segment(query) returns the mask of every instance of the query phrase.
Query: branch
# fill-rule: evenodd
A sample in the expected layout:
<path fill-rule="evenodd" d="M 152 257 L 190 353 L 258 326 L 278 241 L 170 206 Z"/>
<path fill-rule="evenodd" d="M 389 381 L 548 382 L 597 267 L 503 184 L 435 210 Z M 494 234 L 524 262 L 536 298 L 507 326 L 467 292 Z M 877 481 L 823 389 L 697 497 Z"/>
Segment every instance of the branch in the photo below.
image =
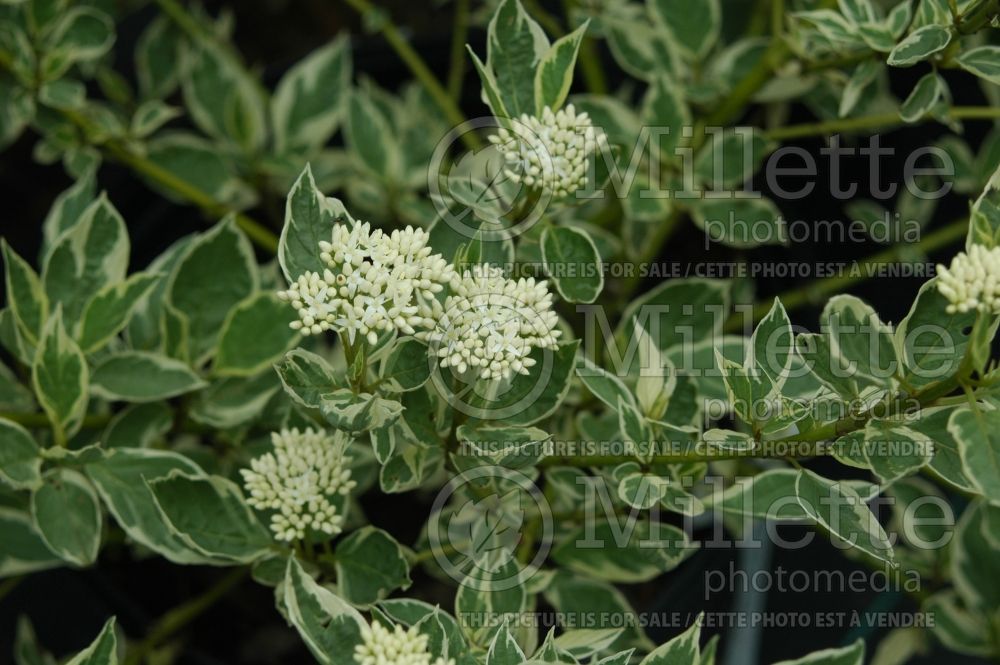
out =
<path fill-rule="evenodd" d="M 363 20 L 369 20 L 378 26 L 378 30 L 424 87 L 454 127 L 462 125 L 466 120 L 461 110 L 421 57 L 403 37 L 400 31 L 388 18 L 383 16 L 382 11 L 367 0 L 345 0 L 361 15 Z M 474 150 L 482 146 L 479 138 L 474 132 L 462 132 L 461 137 L 469 149 Z"/>
<path fill-rule="evenodd" d="M 781 127 L 763 131 L 762 136 L 770 141 L 782 141 L 790 139 L 882 128 L 894 127 L 906 124 L 896 112 L 877 114 Z M 959 106 L 950 108 L 946 115 L 957 120 L 1000 119 L 1000 107 L 963 107 Z"/>
<path fill-rule="evenodd" d="M 898 260 L 903 247 L 893 246 L 861 260 L 858 264 L 859 270 L 817 280 L 798 288 L 777 295 L 786 309 L 791 310 L 817 302 L 828 295 L 845 289 L 873 277 L 865 267 L 876 267 L 882 264 Z M 963 218 L 955 221 L 923 237 L 915 246 L 926 253 L 948 246 L 964 238 L 967 232 L 968 219 Z M 752 313 L 752 321 L 757 321 L 767 314 L 773 303 L 773 297 L 755 304 Z M 745 324 L 740 314 L 735 314 L 725 323 L 725 330 L 729 332 L 738 332 Z"/>

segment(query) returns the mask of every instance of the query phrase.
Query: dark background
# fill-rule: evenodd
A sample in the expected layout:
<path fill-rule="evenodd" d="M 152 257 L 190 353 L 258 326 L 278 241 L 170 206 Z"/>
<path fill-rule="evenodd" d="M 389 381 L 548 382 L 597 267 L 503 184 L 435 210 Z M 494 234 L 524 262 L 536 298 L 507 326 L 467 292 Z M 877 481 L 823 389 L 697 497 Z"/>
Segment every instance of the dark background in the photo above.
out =
<path fill-rule="evenodd" d="M 8 658 L 17 616 L 29 615 L 43 644 L 59 656 L 83 647 L 93 638 L 108 615 L 114 614 L 130 637 L 140 638 L 163 612 L 206 589 L 220 574 L 217 570 L 174 566 L 159 558 L 135 562 L 124 549 L 112 546 L 103 551 L 98 567 L 83 571 L 59 570 L 31 575 L 0 603 L 0 664 Z M 411 76 L 381 37 L 364 32 L 355 13 L 343 3 L 320 0 L 242 0 L 224 4 L 235 14 L 236 44 L 249 64 L 259 67 L 270 88 L 290 65 L 343 30 L 351 31 L 355 72 L 394 90 Z M 226 663 L 311 663 L 311 658 L 274 609 L 272 590 L 247 581 L 183 633 L 183 654 L 176 662 L 191 665 Z M 42 221 L 53 199 L 72 182 L 58 166 L 40 166 L 31 160 L 34 137 L 30 132 L 0 155 L 0 200 L 4 200 L 1 233 L 23 257 L 37 257 Z M 107 161 L 99 171 L 99 183 L 128 222 L 132 243 L 132 270 L 141 268 L 177 238 L 203 228 L 206 221 L 196 209 L 174 205 L 150 191 L 126 169 Z M 704 601 L 704 573 L 739 565 L 736 551 L 712 550 L 697 553 L 677 570 L 651 583 L 624 588 L 639 612 L 728 611 L 738 599 L 724 593 Z M 748 259 L 756 261 L 850 261 L 882 249 L 877 243 L 802 243 L 789 247 L 770 247 L 739 253 L 718 246 L 706 253 L 702 234 L 687 221 L 658 259 L 665 262 Z M 390 2 L 382 3 L 434 71 L 443 77 L 448 65 L 451 7 L 433 2 Z M 885 631 L 857 629 L 777 628 L 763 631 L 759 663 L 770 663 L 866 637 L 870 653 Z M 901 593 L 829 594 L 770 594 L 766 599 L 767 610 L 799 612 L 915 610 L 914 603 Z M 374 524 L 389 530 L 405 543 L 416 540 L 416 528 L 426 520 L 429 502 L 374 495 L 367 497 L 364 505 Z M 825 140 L 810 139 L 797 142 L 815 155 L 820 168 L 814 193 L 801 201 L 778 201 L 788 219 L 843 219 L 842 204 L 826 188 L 825 162 L 818 153 Z M 886 321 L 899 322 L 924 279 L 871 280 L 850 290 L 872 303 Z M 775 551 L 770 565 L 788 570 L 840 569 L 848 572 L 856 566 L 820 537 L 804 551 Z M 897 130 L 883 137 L 883 145 L 896 148 L 898 158 L 884 161 L 884 181 L 902 181 L 902 160 L 911 150 L 930 144 L 947 130 L 931 123 Z M 131 55 L 135 40 L 154 12 L 146 7 L 118 25 L 117 69 L 132 79 Z M 983 96 L 968 75 L 945 73 L 958 106 L 984 104 Z M 414 570 L 415 584 L 409 593 L 450 607 L 452 593 Z M 951 194 L 940 205 L 930 229 L 947 223 L 967 212 L 968 198 Z M 865 197 L 870 164 L 858 157 L 842 161 L 841 182 L 856 182 Z M 475 72 L 466 70 L 462 107 L 471 116 L 484 113 Z M 753 4 L 748 0 L 724 0 L 724 18 L 728 33 L 739 29 Z M 921 66 L 892 72 L 893 91 L 902 99 L 925 71 Z M 758 300 L 801 285 L 798 280 L 757 280 Z M 926 664 L 980 662 L 941 651 L 911 662 Z M 820 305 L 793 312 L 794 323 L 815 329 Z M 975 151 L 988 128 L 987 123 L 967 123 L 966 139 Z M 605 67 L 612 89 L 627 78 L 602 49 Z M 468 38 L 478 53 L 485 52 L 484 33 L 474 28 Z M 805 109 L 797 108 L 788 122 L 809 122 L 812 118 Z M 677 631 L 650 629 L 651 637 L 659 643 Z M 751 663 L 750 654 L 745 653 L 723 665 Z M 561 13 L 558 3 L 542 3 L 555 14 Z M 206 3 L 214 15 L 221 4 Z M 951 248 L 933 259 L 946 260 Z M 719 654 L 726 652 L 726 634 Z"/>

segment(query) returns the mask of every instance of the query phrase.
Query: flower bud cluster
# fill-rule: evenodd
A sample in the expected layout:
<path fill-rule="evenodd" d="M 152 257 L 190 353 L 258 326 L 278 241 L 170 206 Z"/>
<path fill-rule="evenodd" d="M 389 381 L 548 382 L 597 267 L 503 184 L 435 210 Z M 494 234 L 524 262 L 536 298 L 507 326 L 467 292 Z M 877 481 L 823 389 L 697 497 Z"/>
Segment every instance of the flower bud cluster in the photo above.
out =
<path fill-rule="evenodd" d="M 406 630 L 398 624 L 391 631 L 376 621 L 362 630 L 362 643 L 355 647 L 354 660 L 359 665 L 454 665 L 454 659 L 437 658 L 432 661 L 432 656 L 428 649 L 428 636 L 419 632 L 415 625 Z"/>
<path fill-rule="evenodd" d="M 514 280 L 506 278 L 502 269 L 488 265 L 476 265 L 453 281 L 451 292 L 436 313 L 434 329 L 419 336 L 427 341 L 443 367 L 453 367 L 460 375 L 470 371 L 478 378 L 497 381 L 509 379 L 515 374 L 527 374 L 536 361 L 530 355 L 534 348 L 554 348 L 561 331 L 557 330 L 558 318 L 552 307 L 552 296 L 545 281 L 537 281 L 533 278 Z"/>
<path fill-rule="evenodd" d="M 347 495 L 355 485 L 344 452 L 349 440 L 346 434 L 338 432 L 332 435 L 308 428 L 303 431 L 292 429 L 272 433 L 273 451 L 252 460 L 250 469 L 240 469 L 248 496 L 247 503 L 258 510 L 273 511 L 270 527 L 278 541 L 289 541 L 305 538 L 308 531 L 319 532 L 332 536 L 341 533 L 344 517 L 330 500 L 337 495 Z"/>
<path fill-rule="evenodd" d="M 330 329 L 345 334 L 351 344 L 359 335 L 375 345 L 380 333 L 392 330 L 411 335 L 425 323 L 435 297 L 454 276 L 454 268 L 439 254 L 433 254 L 428 244 L 429 236 L 426 231 L 409 227 L 386 234 L 380 229 L 372 230 L 369 223 L 357 223 L 352 226 L 340 224 L 334 226 L 330 242 L 319 242 L 320 257 L 327 266 L 323 273 L 307 272 L 290 285 L 289 289 L 278 293 L 279 298 L 292 304 L 300 317 L 290 325 L 306 334 L 318 334 Z"/>
<path fill-rule="evenodd" d="M 503 154 L 506 165 L 505 174 L 514 181 L 546 192 L 557 198 L 567 197 L 586 185 L 588 160 L 604 140 L 604 134 L 594 127 L 588 114 L 584 112 L 577 114 L 572 104 L 556 112 L 545 106 L 540 118 L 524 114 L 518 119 L 512 120 L 510 128 L 503 128 L 488 138 Z"/>
<path fill-rule="evenodd" d="M 962 252 L 956 255 L 948 268 L 942 265 L 937 266 L 937 288 L 950 302 L 947 308 L 947 313 L 963 313 L 974 310 L 995 315 L 1000 314 L 1000 246 L 989 249 L 981 245 L 972 245 L 968 252 Z"/>

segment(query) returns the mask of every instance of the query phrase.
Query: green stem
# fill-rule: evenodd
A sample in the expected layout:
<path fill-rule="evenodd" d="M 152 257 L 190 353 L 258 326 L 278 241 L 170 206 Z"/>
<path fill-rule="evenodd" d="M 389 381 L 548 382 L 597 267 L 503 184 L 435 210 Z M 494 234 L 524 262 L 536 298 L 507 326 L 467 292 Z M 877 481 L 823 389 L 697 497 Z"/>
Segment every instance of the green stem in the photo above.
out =
<path fill-rule="evenodd" d="M 873 277 L 876 268 L 883 264 L 897 261 L 902 248 L 894 246 L 874 254 L 858 262 L 857 269 L 831 277 L 814 281 L 801 287 L 787 291 L 777 296 L 787 310 L 795 309 L 814 303 L 821 302 L 824 297 L 842 291 L 851 286 Z M 923 237 L 915 246 L 924 253 L 929 253 L 952 244 L 964 238 L 967 232 L 968 219 L 959 219 Z M 753 321 L 757 321 L 767 314 L 773 303 L 773 298 L 756 304 L 752 311 Z M 741 314 L 734 314 L 726 323 L 725 329 L 730 332 L 740 331 L 746 323 Z"/>
<path fill-rule="evenodd" d="M 450 54 L 450 63 L 447 84 L 447 89 L 450 97 L 456 104 L 460 100 L 465 70 L 465 45 L 467 41 L 469 22 L 469 0 L 456 0 L 455 7 Z"/>
<path fill-rule="evenodd" d="M 742 451 L 722 450 L 711 452 L 694 451 L 674 454 L 656 455 L 649 459 L 650 464 L 663 463 L 711 462 L 753 458 L 767 458 L 795 460 L 833 453 L 831 449 L 821 445 L 824 441 L 834 440 L 864 427 L 875 414 L 882 418 L 897 412 L 895 408 L 910 409 L 914 400 L 922 407 L 933 405 L 936 401 L 960 387 L 960 372 L 954 376 L 909 395 L 901 392 L 888 394 L 879 403 L 856 415 L 849 415 L 810 430 L 778 439 L 762 441 L 754 449 Z M 583 455 L 579 456 L 555 456 L 544 458 L 539 463 L 540 467 L 558 466 L 593 467 L 613 466 L 627 462 L 637 461 L 637 457 L 632 455 Z"/>
<path fill-rule="evenodd" d="M 362 19 L 369 19 L 378 26 L 378 29 L 389 44 L 427 91 L 454 128 L 462 125 L 466 120 L 461 110 L 421 57 L 403 37 L 400 31 L 388 18 L 382 19 L 381 10 L 367 0 L 346 0 L 349 5 L 362 15 Z M 469 149 L 475 150 L 481 146 L 481 139 L 473 132 L 462 132 L 461 137 Z"/>
<path fill-rule="evenodd" d="M 906 124 L 895 111 L 852 118 L 839 119 L 781 127 L 765 131 L 761 134 L 765 139 L 777 141 L 847 132 L 888 128 Z M 955 106 L 947 112 L 948 117 L 958 120 L 1000 119 L 1000 107 L 969 107 Z"/>
<path fill-rule="evenodd" d="M 110 141 L 102 145 L 109 156 L 196 206 L 210 217 L 223 217 L 229 214 L 233 215 L 236 223 L 259 248 L 275 255 L 278 249 L 278 238 L 270 229 L 243 213 L 232 210 L 227 206 L 217 201 L 198 187 L 175 175 L 157 164 L 114 141 Z"/>
<path fill-rule="evenodd" d="M 219 600 L 243 581 L 249 572 L 249 568 L 241 567 L 230 572 L 201 595 L 174 608 L 162 616 L 145 638 L 133 649 L 129 651 L 124 661 L 124 665 L 139 665 L 151 651 L 189 624 L 215 604 Z"/>

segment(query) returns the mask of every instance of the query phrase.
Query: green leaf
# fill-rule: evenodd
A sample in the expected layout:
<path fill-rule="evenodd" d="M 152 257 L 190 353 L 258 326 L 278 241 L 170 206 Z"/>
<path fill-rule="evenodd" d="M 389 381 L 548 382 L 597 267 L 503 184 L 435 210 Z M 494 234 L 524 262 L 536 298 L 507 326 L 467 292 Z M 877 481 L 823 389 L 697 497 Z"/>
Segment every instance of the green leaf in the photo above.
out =
<path fill-rule="evenodd" d="M 123 281 L 127 270 L 130 246 L 126 227 L 119 213 L 102 193 L 82 214 L 77 222 L 56 239 L 44 261 L 42 278 L 46 293 L 53 307 L 61 303 L 66 321 L 78 325 L 84 308 L 91 298 L 105 286 Z"/>
<path fill-rule="evenodd" d="M 506 620 L 493 637 L 486 655 L 486 665 L 520 665 L 526 661 L 526 657 L 510 631 Z"/>
<path fill-rule="evenodd" d="M 94 201 L 96 194 L 96 178 L 94 169 L 89 169 L 72 185 L 58 196 L 49 210 L 43 223 L 43 256 L 52 247 L 61 235 L 75 224 L 90 204 Z"/>
<path fill-rule="evenodd" d="M 622 633 L 622 628 L 606 628 L 604 629 L 581 629 L 567 630 L 554 640 L 554 645 L 574 657 L 579 659 L 593 656 L 606 650 Z"/>
<path fill-rule="evenodd" d="M 323 146 L 336 130 L 343 114 L 344 104 L 350 87 L 351 65 L 351 52 L 350 43 L 346 36 L 341 36 L 311 53 L 286 72 L 278 84 L 271 102 L 271 113 L 275 147 L 280 153 L 303 150 L 314 150 Z"/>
<path fill-rule="evenodd" d="M 969 479 L 977 490 L 992 501 L 1000 500 L 1000 411 L 982 411 L 978 406 L 974 408 L 965 407 L 955 410 L 951 415 L 948 422 L 948 431 L 956 440 L 965 478 Z"/>
<path fill-rule="evenodd" d="M 280 381 L 272 372 L 263 372 L 253 377 L 227 377 L 213 382 L 209 387 L 198 393 L 196 399 L 189 412 L 192 419 L 204 425 L 218 429 L 227 429 L 241 426 L 252 422 L 265 415 L 266 406 L 280 389 Z"/>
<path fill-rule="evenodd" d="M 629 3 L 621 6 L 622 12 L 607 12 L 601 16 L 601 22 L 607 38 L 609 50 L 617 63 L 629 74 L 641 80 L 650 80 L 660 72 L 677 73 L 679 57 L 675 54 L 676 46 L 670 43 L 671 37 L 657 22 L 649 20 L 649 15 L 644 6 Z"/>
<path fill-rule="evenodd" d="M 699 335 L 721 337 L 722 327 L 729 310 L 730 296 L 730 283 L 723 280 L 695 278 L 682 279 L 672 279 L 653 289 L 629 304 L 615 333 L 616 340 L 624 340 L 631 336 L 637 323 L 658 340 L 658 348 L 665 351 L 690 341 L 692 332 L 697 330 Z"/>
<path fill-rule="evenodd" d="M 723 369 L 731 403 L 745 421 L 753 423 L 759 419 L 756 407 L 778 395 L 788 376 L 795 349 L 791 323 L 781 301 L 775 298 L 772 308 L 757 325 L 750 340 L 747 355 L 741 368 L 733 367 L 723 356 L 719 356 L 720 369 Z"/>
<path fill-rule="evenodd" d="M 50 80 L 57 79 L 75 63 L 94 60 L 105 54 L 111 47 L 114 41 L 114 23 L 110 16 L 94 7 L 78 6 L 64 12 L 48 34 L 41 66 L 46 77 Z"/>
<path fill-rule="evenodd" d="M 906 476 L 911 475 L 930 462 L 933 455 L 933 442 L 924 436 L 901 423 L 871 419 L 864 429 L 864 456 L 874 472 L 885 486 Z"/>
<path fill-rule="evenodd" d="M 402 548 L 390 534 L 371 526 L 366 526 L 354 532 L 338 543 L 335 552 L 335 565 L 338 589 L 346 601 L 356 606 L 368 606 L 385 597 L 395 590 L 408 588 L 411 583 L 408 564 Z"/>
<path fill-rule="evenodd" d="M 67 665 L 118 665 L 117 648 L 117 640 L 115 630 L 115 618 L 111 617 L 105 624 L 96 639 L 85 649 L 77 654 L 65 664 Z"/>
<path fill-rule="evenodd" d="M 715 506 L 728 513 L 739 515 L 747 515 L 762 519 L 786 520 L 784 521 L 808 519 L 809 517 L 798 502 L 795 489 L 798 472 L 792 469 L 769 469 L 750 478 L 740 479 L 714 499 Z"/>
<path fill-rule="evenodd" d="M 898 369 L 897 352 L 891 327 L 882 322 L 872 307 L 858 298 L 848 295 L 839 295 L 830 299 L 820 315 L 821 329 L 826 334 L 831 351 L 842 363 L 838 368 L 849 370 L 850 378 L 887 387 Z"/>
<path fill-rule="evenodd" d="M 312 654 L 323 665 L 355 665 L 354 647 L 362 642 L 361 633 L 368 626 L 362 616 L 341 598 L 315 582 L 294 558 L 289 558 L 283 586 L 283 600 L 289 621 L 296 628 Z"/>
<path fill-rule="evenodd" d="M 872 83 L 877 80 L 879 74 L 883 68 L 883 64 L 879 60 L 869 59 L 860 63 L 854 70 L 843 91 L 838 112 L 839 117 L 847 117 L 864 97 L 866 92 L 873 89 Z"/>
<path fill-rule="evenodd" d="M 191 548 L 174 532 L 157 507 L 156 500 L 147 482 L 167 477 L 173 470 L 194 476 L 203 475 L 202 471 L 194 462 L 176 452 L 130 448 L 122 448 L 111 452 L 99 460 L 85 466 L 85 472 L 115 520 L 131 539 L 177 564 L 197 564 L 216 563 L 217 561 Z"/>
<path fill-rule="evenodd" d="M 937 73 L 931 72 L 922 77 L 900 107 L 900 117 L 907 123 L 917 122 L 933 109 L 944 92 L 944 82 Z"/>
<path fill-rule="evenodd" d="M 538 62 L 534 80 L 535 115 L 541 117 L 543 109 L 547 107 L 554 111 L 559 109 L 568 95 L 572 82 L 574 69 L 580 45 L 584 37 L 589 23 L 589 19 L 577 29 L 557 40 L 545 53 Z"/>
<path fill-rule="evenodd" d="M 795 660 L 783 661 L 774 665 L 863 665 L 865 655 L 864 642 L 859 640 L 847 647 L 821 650 Z"/>
<path fill-rule="evenodd" d="M 557 349 L 534 349 L 530 356 L 537 361 L 528 375 L 515 375 L 507 392 L 495 397 L 477 393 L 469 396 L 467 406 L 471 408 L 471 416 L 483 420 L 504 420 L 507 425 L 530 425 L 553 413 L 563 401 L 570 387 L 570 375 L 575 365 L 575 356 L 580 340 L 559 342 Z"/>
<path fill-rule="evenodd" d="M 257 196 L 248 185 L 240 179 L 236 164 L 228 155 L 218 150 L 218 144 L 186 131 L 171 130 L 161 133 L 146 143 L 147 158 L 159 167 L 203 193 L 235 208 L 247 207 L 255 202 Z M 147 179 L 148 184 L 168 199 L 180 203 L 186 202 L 173 188 L 163 186 L 158 180 Z"/>
<path fill-rule="evenodd" d="M 586 625 L 587 617 L 604 616 L 637 616 L 636 611 L 622 593 L 610 584 L 573 575 L 567 572 L 559 571 L 544 592 L 545 600 L 566 618 L 566 625 Z M 654 646 L 643 634 L 641 628 L 635 624 L 631 624 L 611 648 L 621 649 L 630 646 L 640 647 L 645 651 L 653 650 Z"/>
<path fill-rule="evenodd" d="M 751 248 L 768 244 L 784 244 L 786 240 L 785 220 L 774 202 L 767 198 L 704 198 L 693 207 L 693 220 L 704 232 L 706 239 L 736 248 Z"/>
<path fill-rule="evenodd" d="M 285 390 L 294 401 L 307 408 L 320 408 L 324 395 L 344 386 L 345 381 L 342 377 L 338 377 L 333 368 L 326 360 L 314 353 L 301 349 L 294 349 L 285 355 L 284 359 L 275 366 Z"/>
<path fill-rule="evenodd" d="M 192 358 L 196 364 L 201 364 L 211 355 L 229 311 L 258 288 L 258 271 L 252 248 L 244 234 L 238 230 L 231 216 L 208 231 L 198 236 L 187 247 L 167 287 L 168 302 L 187 317 L 189 325 L 189 341 Z"/>
<path fill-rule="evenodd" d="M 997 246 L 1000 242 L 1000 168 L 994 165 L 994 171 L 982 193 L 972 206 L 970 225 L 966 240 L 966 249 L 972 244 L 981 244 L 989 248 Z"/>
<path fill-rule="evenodd" d="M 709 141 L 696 155 L 694 169 L 697 176 L 714 190 L 723 191 L 727 188 L 742 187 L 755 173 L 766 156 L 772 152 L 772 144 L 758 133 L 749 131 L 745 128 L 736 128 L 723 132 L 713 132 Z M 731 198 L 715 199 L 714 203 L 728 203 L 736 210 L 745 209 L 742 204 L 762 200 L 776 210 L 771 200 L 758 198 L 746 199 L 736 198 L 739 194 L 735 191 Z M 769 235 L 759 240 L 755 240 L 757 244 L 777 243 L 782 241 L 782 235 Z M 711 202 L 711 198 L 707 197 L 701 202 L 703 206 Z M 763 235 L 758 231 L 748 235 L 752 238 Z M 746 222 L 757 221 L 748 218 Z"/>
<path fill-rule="evenodd" d="M 18 139 L 24 130 L 35 117 L 36 105 L 30 91 L 20 86 L 8 84 L 0 87 L 0 148 L 5 148 Z"/>
<path fill-rule="evenodd" d="M 950 302 L 938 291 L 936 280 L 930 280 L 922 285 L 908 314 L 898 325 L 895 335 L 895 345 L 903 352 L 904 378 L 913 387 L 920 387 L 943 380 L 953 375 L 959 368 L 968 346 L 969 338 L 966 330 L 972 328 L 976 318 L 976 311 L 949 314 L 945 311 Z"/>
<path fill-rule="evenodd" d="M 852 488 L 845 483 L 828 480 L 808 470 L 800 470 L 796 482 L 796 495 L 804 512 L 837 539 L 878 559 L 891 562 L 893 558 L 892 548 L 888 537 L 875 516 L 865 504 L 865 500 Z"/>
<path fill-rule="evenodd" d="M 675 148 L 680 144 L 683 128 L 691 125 L 691 114 L 680 88 L 672 78 L 662 74 L 653 79 L 643 99 L 641 117 L 646 124 L 657 128 L 658 132 L 664 132 L 663 136 L 657 135 L 651 136 L 651 147 L 661 159 L 669 159 L 673 157 Z"/>
<path fill-rule="evenodd" d="M 478 74 L 482 88 L 482 97 L 495 117 L 503 119 L 511 117 L 505 105 L 497 82 L 491 70 L 482 62 L 469 45 L 465 45 L 468 51 Z"/>
<path fill-rule="evenodd" d="M 134 56 L 136 75 L 143 99 L 164 98 L 174 91 L 179 83 L 181 52 L 183 36 L 179 28 L 165 15 L 158 15 L 152 20 L 139 37 L 136 44 Z"/>
<path fill-rule="evenodd" d="M 310 270 L 321 274 L 326 266 L 319 257 L 319 242 L 330 240 L 335 223 L 354 223 L 339 199 L 325 197 L 317 187 L 309 164 L 308 163 L 288 194 L 285 212 L 285 219 L 279 242 L 278 260 L 287 281 L 291 282 Z"/>
<path fill-rule="evenodd" d="M 1000 86 L 1000 46 L 987 45 L 970 49 L 960 54 L 955 60 L 958 65 L 977 76 Z"/>
<path fill-rule="evenodd" d="M 41 484 L 41 460 L 39 447 L 28 431 L 15 422 L 0 418 L 0 479 L 17 489 L 35 489 Z"/>
<path fill-rule="evenodd" d="M 942 25 L 932 24 L 919 28 L 911 33 L 890 52 L 887 61 L 889 65 L 899 67 L 909 67 L 945 48 L 951 40 L 951 31 Z"/>
<path fill-rule="evenodd" d="M 144 138 L 148 137 L 161 128 L 169 121 L 182 115 L 182 110 L 176 107 L 168 105 L 157 99 L 153 99 L 143 103 L 135 111 L 130 122 L 129 130 L 132 135 L 139 138 Z M 203 189 L 207 189 L 211 192 L 215 192 L 215 188 L 205 188 L 199 179 L 194 179 Z"/>
<path fill-rule="evenodd" d="M 237 485 L 228 479 L 217 476 L 195 475 L 172 469 L 165 477 L 146 481 L 154 496 L 156 506 L 171 530 L 186 546 L 207 557 L 223 559 L 240 563 L 249 563 L 265 555 L 271 543 L 268 531 L 262 526 L 246 503 Z"/>
<path fill-rule="evenodd" d="M 482 424 L 474 427 L 464 424 L 458 427 L 456 431 L 457 438 L 477 461 L 513 469 L 532 468 L 544 454 L 541 444 L 551 438 L 545 431 L 535 427 L 512 426 L 501 424 L 490 425 Z"/>
<path fill-rule="evenodd" d="M 248 151 L 260 148 L 266 137 L 266 107 L 256 83 L 232 54 L 213 42 L 204 40 L 199 44 L 185 49 L 182 87 L 187 108 L 196 125 L 212 137 L 232 142 Z"/>
<path fill-rule="evenodd" d="M 671 35 L 673 43 L 677 45 L 692 59 L 700 58 L 708 52 L 718 39 L 721 25 L 721 13 L 718 0 L 647 0 L 647 4 L 655 21 Z"/>
<path fill-rule="evenodd" d="M 50 550 L 65 561 L 77 566 L 87 566 L 96 561 L 100 545 L 101 531 L 101 514 L 97 496 L 88 480 L 78 472 L 68 469 L 58 469 L 45 476 L 42 486 L 31 494 L 31 511 L 33 524 Z"/>
<path fill-rule="evenodd" d="M 656 340 L 651 337 L 643 327 L 637 323 L 635 334 L 639 348 L 639 376 L 636 382 L 635 394 L 638 405 L 645 416 L 658 421 L 666 411 L 677 384 L 677 372 L 669 358 L 662 353 Z"/>
<path fill-rule="evenodd" d="M 535 101 L 535 73 L 539 62 L 549 50 L 550 44 L 541 27 L 527 13 L 519 0 L 502 0 L 489 23 L 487 40 L 488 46 L 487 68 L 493 73 L 506 110 L 513 118 L 525 113 L 534 114 L 537 105 Z"/>
<path fill-rule="evenodd" d="M 101 438 L 104 447 L 109 449 L 114 448 L 149 448 L 161 440 L 166 433 L 173 427 L 174 415 L 169 407 L 160 401 L 151 403 L 130 405 L 113 416 Z"/>
<path fill-rule="evenodd" d="M 133 402 L 148 402 L 161 400 L 203 388 L 208 385 L 184 363 L 155 353 L 139 351 L 127 351 L 107 356 L 95 368 L 90 382 L 95 394 L 109 400 L 119 400 Z"/>
<path fill-rule="evenodd" d="M 502 563 L 492 554 L 482 554 L 466 579 L 460 583 L 455 598 L 455 614 L 464 632 L 471 642 L 484 646 L 492 640 L 493 634 L 500 628 L 481 619 L 488 617 L 502 617 L 506 615 L 518 615 L 525 610 L 528 597 L 526 589 L 522 586 L 513 586 L 507 582 L 522 572 L 516 561 L 506 560 Z"/>
<path fill-rule="evenodd" d="M 32 523 L 32 519 L 26 512 L 6 507 L 0 507 L 0 529 L 4 535 L 0 542 L 0 579 L 57 567 L 64 565 L 63 561 L 51 552 Z"/>
<path fill-rule="evenodd" d="M 594 303 L 604 286 L 604 272 L 600 256 L 594 243 L 587 232 L 576 228 L 547 226 L 542 234 L 541 241 L 542 255 L 546 270 L 555 283 L 556 287 L 563 299 L 570 302 Z"/>
<path fill-rule="evenodd" d="M 389 386 L 394 390 L 407 391 L 418 389 L 426 383 L 431 374 L 431 366 L 434 360 L 430 358 L 427 345 L 412 338 L 403 338 L 397 342 L 386 359 L 381 374 L 389 382 Z"/>
<path fill-rule="evenodd" d="M 401 178 L 400 151 L 392 143 L 393 132 L 390 122 L 367 93 L 361 90 L 354 89 L 348 100 L 348 121 L 346 131 L 346 141 L 351 150 L 360 160 L 361 165 L 367 168 L 371 175 L 380 180 L 392 182 L 398 182 Z"/>
<path fill-rule="evenodd" d="M 36 344 L 41 335 L 44 324 L 48 314 L 48 299 L 37 274 L 7 243 L 5 239 L 0 239 L 0 247 L 3 257 L 5 270 L 6 302 L 12 311 L 19 330 L 31 344 Z"/>
<path fill-rule="evenodd" d="M 142 299 L 147 296 L 160 279 L 160 275 L 144 273 L 135 273 L 125 281 L 115 284 L 108 284 L 91 298 L 85 307 L 78 337 L 79 344 L 83 352 L 89 354 L 103 347 L 128 324 L 130 318 Z"/>
<path fill-rule="evenodd" d="M 690 627 L 682 633 L 656 649 L 650 653 L 641 661 L 640 665 L 687 665 L 697 663 L 700 658 L 700 647 L 699 643 L 702 618 L 700 614 Z"/>
<path fill-rule="evenodd" d="M 298 333 L 290 328 L 289 324 L 294 317 L 292 309 L 270 292 L 262 292 L 253 295 L 239 304 L 232 310 L 224 323 L 213 366 L 214 373 L 223 376 L 251 376 L 267 368 L 293 346 L 299 337 Z"/>
<path fill-rule="evenodd" d="M 59 110 L 68 111 L 80 109 L 86 103 L 86 88 L 81 82 L 65 79 L 45 83 L 38 91 L 38 101 L 46 106 Z"/>
<path fill-rule="evenodd" d="M 935 620 L 932 632 L 948 649 L 967 655 L 987 657 L 993 652 L 986 620 L 979 612 L 972 611 L 963 605 L 954 589 L 950 588 L 930 597 L 920 609 L 933 613 Z"/>
<path fill-rule="evenodd" d="M 355 394 L 351 389 L 338 389 L 321 396 L 320 408 L 327 421 L 336 428 L 351 432 L 359 432 L 371 429 L 378 429 L 398 418 L 402 411 L 402 405 L 398 402 L 368 393 Z"/>
<path fill-rule="evenodd" d="M 38 346 L 32 368 L 32 380 L 37 398 L 55 428 L 57 440 L 76 432 L 82 421 L 88 401 L 89 370 L 83 355 L 76 343 L 68 336 L 63 326 L 61 309 L 57 309 L 54 315 L 49 318 Z"/>
<path fill-rule="evenodd" d="M 671 525 L 626 515 L 597 523 L 582 526 L 567 533 L 564 540 L 553 549 L 552 556 L 560 565 L 594 578 L 612 582 L 635 583 L 649 580 L 676 567 L 693 551 L 683 531 Z"/>

